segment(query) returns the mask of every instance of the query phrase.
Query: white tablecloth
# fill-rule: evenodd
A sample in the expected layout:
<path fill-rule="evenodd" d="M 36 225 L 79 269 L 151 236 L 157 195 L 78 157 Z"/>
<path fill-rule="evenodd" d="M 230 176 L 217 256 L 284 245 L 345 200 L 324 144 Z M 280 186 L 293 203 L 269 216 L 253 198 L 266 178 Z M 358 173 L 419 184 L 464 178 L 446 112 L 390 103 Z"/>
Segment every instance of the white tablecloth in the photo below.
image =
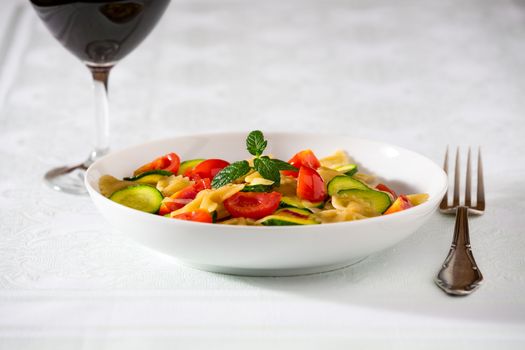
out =
<path fill-rule="evenodd" d="M 427 226 L 395 247 L 376 254 L 352 267 L 316 275 L 285 278 L 235 277 L 187 269 L 129 240 L 124 232 L 115 232 L 95 209 L 88 198 L 56 193 L 42 183 L 42 174 L 51 167 L 81 160 L 90 149 L 93 127 L 90 76 L 80 63 L 51 37 L 25 2 L 4 59 L 0 79 L 0 197 L 0 349 L 156 349 L 165 346 L 178 349 L 321 348 L 376 347 L 407 349 L 435 348 L 516 349 L 525 348 L 525 199 L 525 140 L 525 3 L 516 1 L 341 1 L 244 1 L 174 0 L 159 26 L 137 50 L 115 68 L 110 83 L 112 106 L 112 147 L 117 149 L 148 140 L 203 131 L 258 129 L 333 132 L 380 140 L 413 149 L 441 163 L 446 146 L 483 146 L 488 212 L 470 221 L 473 250 L 487 282 L 475 294 L 462 298 L 448 297 L 432 283 L 433 277 L 449 249 L 454 219 L 436 213 Z"/>

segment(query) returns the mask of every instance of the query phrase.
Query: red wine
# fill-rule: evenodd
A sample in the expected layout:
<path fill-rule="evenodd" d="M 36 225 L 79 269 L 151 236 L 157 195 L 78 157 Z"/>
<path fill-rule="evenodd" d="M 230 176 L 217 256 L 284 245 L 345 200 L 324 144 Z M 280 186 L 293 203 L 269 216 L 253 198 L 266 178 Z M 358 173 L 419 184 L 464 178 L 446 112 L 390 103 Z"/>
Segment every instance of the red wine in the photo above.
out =
<path fill-rule="evenodd" d="M 164 12 L 170 0 L 116 0 L 112 1 L 88 0 L 79 1 L 69 0 L 30 0 L 40 17 L 52 33 L 66 48 L 83 61 L 92 65 L 110 65 L 115 63 L 132 51 L 149 34 Z"/>

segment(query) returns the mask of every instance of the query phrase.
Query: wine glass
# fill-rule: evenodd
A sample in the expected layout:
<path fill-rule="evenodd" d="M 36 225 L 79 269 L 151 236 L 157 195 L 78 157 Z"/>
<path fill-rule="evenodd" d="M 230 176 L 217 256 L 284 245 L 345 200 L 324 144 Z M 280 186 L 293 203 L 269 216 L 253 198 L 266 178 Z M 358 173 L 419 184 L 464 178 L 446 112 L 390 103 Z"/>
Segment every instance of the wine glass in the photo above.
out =
<path fill-rule="evenodd" d="M 85 194 L 86 190 L 83 182 L 85 171 L 96 159 L 108 153 L 109 149 L 109 115 L 107 90 L 109 74 L 113 66 L 140 44 L 155 26 L 168 6 L 170 0 L 115 0 L 111 1 L 95 0 L 30 0 L 38 15 L 55 37 L 66 48 L 84 63 L 91 72 L 94 81 L 96 133 L 95 144 L 88 158 L 83 163 L 73 166 L 64 166 L 50 170 L 45 175 L 46 182 L 56 190 L 74 194 Z"/>

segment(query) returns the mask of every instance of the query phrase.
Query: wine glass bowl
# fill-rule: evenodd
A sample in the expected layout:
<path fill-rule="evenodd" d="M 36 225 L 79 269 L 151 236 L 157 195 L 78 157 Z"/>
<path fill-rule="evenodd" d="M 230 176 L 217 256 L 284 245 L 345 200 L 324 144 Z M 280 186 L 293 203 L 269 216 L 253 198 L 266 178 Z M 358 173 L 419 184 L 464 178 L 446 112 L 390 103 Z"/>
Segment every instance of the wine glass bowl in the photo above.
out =
<path fill-rule="evenodd" d="M 95 97 L 95 107 L 96 135 L 94 147 L 87 160 L 77 165 L 60 167 L 49 171 L 45 176 L 45 180 L 53 188 L 59 191 L 76 194 L 85 194 L 86 190 L 83 184 L 83 177 L 86 169 L 92 162 L 109 151 L 109 108 L 107 94 L 109 74 L 114 65 L 136 48 L 148 35 L 159 21 L 169 4 L 170 0 L 51 0 L 30 0 L 39 17 L 57 40 L 88 67 L 93 77 Z"/>

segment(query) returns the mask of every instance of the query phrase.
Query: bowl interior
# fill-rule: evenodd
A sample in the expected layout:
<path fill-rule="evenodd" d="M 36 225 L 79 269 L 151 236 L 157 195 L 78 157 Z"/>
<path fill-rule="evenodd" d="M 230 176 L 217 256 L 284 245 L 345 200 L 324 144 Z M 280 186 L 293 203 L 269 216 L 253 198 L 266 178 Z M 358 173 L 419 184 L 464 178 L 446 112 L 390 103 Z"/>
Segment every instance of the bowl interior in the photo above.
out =
<path fill-rule="evenodd" d="M 431 198 L 435 196 L 441 196 L 446 186 L 446 176 L 439 166 L 427 158 L 408 150 L 395 146 L 373 141 L 342 136 L 286 133 L 267 133 L 268 145 L 266 152 L 283 160 L 287 160 L 297 152 L 303 149 L 312 149 L 319 158 L 324 157 L 339 149 L 346 150 L 351 157 L 358 165 L 360 171 L 377 176 L 381 181 L 386 183 L 399 193 L 415 193 L 424 192 L 429 194 Z M 171 152 L 175 152 L 184 160 L 198 158 L 221 158 L 231 161 L 249 158 L 245 143 L 246 133 L 223 133 L 187 136 L 150 142 L 114 152 L 94 163 L 87 172 L 87 184 L 98 193 L 98 180 L 101 175 L 109 174 L 119 178 L 130 175 L 138 167 L 161 155 Z"/>

